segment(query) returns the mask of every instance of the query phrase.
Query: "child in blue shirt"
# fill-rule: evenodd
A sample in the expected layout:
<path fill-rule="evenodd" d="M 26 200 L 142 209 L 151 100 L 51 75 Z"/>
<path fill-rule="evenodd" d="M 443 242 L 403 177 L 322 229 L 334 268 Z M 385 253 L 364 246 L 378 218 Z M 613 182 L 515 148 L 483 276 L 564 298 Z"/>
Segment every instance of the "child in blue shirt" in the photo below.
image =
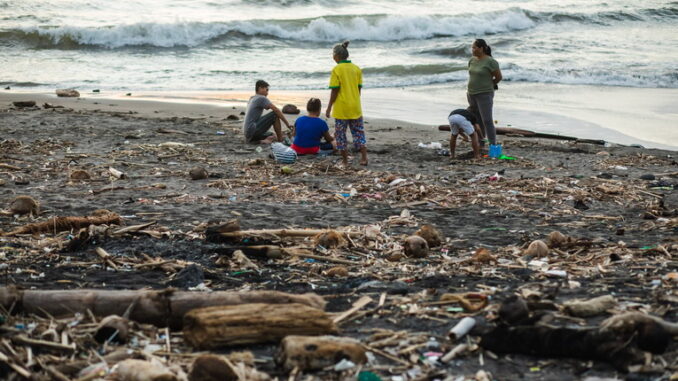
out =
<path fill-rule="evenodd" d="M 329 133 L 329 129 L 327 123 L 319 117 L 321 110 L 321 101 L 316 98 L 311 98 L 307 104 L 308 116 L 303 116 L 297 119 L 294 125 L 294 142 L 290 147 L 300 155 L 309 154 L 317 154 L 320 149 L 332 149 L 332 143 L 334 139 Z M 326 143 L 321 144 L 321 138 L 325 139 Z"/>

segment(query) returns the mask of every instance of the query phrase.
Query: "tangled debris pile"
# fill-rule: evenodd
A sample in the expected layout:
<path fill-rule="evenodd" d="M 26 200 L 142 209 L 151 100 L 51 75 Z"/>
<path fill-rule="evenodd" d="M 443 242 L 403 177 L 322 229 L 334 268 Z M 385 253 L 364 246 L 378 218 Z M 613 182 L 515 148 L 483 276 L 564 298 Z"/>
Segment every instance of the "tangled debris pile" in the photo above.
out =
<path fill-rule="evenodd" d="M 0 376 L 11 379 L 96 380 L 248 380 L 287 379 L 432 380 L 558 378 L 678 377 L 677 310 L 678 302 L 678 213 L 674 185 L 676 162 L 665 152 L 611 147 L 604 155 L 586 146 L 507 139 L 505 146 L 519 159 L 511 162 L 441 162 L 437 154 L 412 147 L 375 144 L 371 168 L 358 171 L 338 169 L 331 158 L 303 158 L 285 171 L 265 155 L 236 143 L 237 121 L 141 119 L 125 114 L 87 113 L 56 109 L 10 111 L 0 114 L 15 138 L 0 141 L 0 189 L 4 210 L 0 215 L 0 263 L 5 286 L 0 289 Z M 51 124 L 61 140 L 50 139 L 39 123 Z M 529 160 L 552 148 L 549 159 Z M 213 138 L 214 128 L 227 133 Z"/>

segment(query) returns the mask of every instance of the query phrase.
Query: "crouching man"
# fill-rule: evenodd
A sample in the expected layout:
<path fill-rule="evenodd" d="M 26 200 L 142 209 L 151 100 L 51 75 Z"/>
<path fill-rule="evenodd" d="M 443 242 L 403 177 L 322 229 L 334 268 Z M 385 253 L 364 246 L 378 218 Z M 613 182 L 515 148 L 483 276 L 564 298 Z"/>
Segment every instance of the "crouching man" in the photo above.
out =
<path fill-rule="evenodd" d="M 291 131 L 291 126 L 281 111 L 274 105 L 270 101 L 267 97 L 269 92 L 269 85 L 266 81 L 258 80 L 255 85 L 255 95 L 250 98 L 248 103 L 243 126 L 243 132 L 247 143 L 260 144 L 270 144 L 276 141 L 281 142 L 284 140 L 281 128 L 281 119 Z M 275 136 L 269 131 L 272 126 L 275 132 Z M 264 110 L 272 110 L 268 113 L 263 115 Z"/>

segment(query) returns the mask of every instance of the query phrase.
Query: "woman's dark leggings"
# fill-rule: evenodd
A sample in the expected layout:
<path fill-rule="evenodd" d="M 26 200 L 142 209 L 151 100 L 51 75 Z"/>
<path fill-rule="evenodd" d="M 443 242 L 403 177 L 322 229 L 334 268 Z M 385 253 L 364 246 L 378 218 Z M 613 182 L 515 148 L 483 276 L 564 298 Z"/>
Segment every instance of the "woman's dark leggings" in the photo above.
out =
<path fill-rule="evenodd" d="M 476 115 L 477 119 L 481 121 L 481 125 L 487 138 L 492 145 L 496 144 L 496 132 L 492 113 L 494 92 L 484 92 L 486 93 L 472 94 L 467 93 L 467 98 L 471 109 Z"/>

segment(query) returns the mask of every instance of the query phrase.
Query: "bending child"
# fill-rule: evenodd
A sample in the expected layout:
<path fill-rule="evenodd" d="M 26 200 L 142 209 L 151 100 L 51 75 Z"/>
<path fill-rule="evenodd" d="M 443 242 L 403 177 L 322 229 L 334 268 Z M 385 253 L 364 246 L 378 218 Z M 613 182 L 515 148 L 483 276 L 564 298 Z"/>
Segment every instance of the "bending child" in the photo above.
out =
<path fill-rule="evenodd" d="M 348 159 L 346 130 L 350 128 L 354 146 L 361 154 L 360 164 L 365 166 L 368 164 L 366 144 L 361 104 L 362 73 L 359 67 L 348 60 L 349 54 L 347 49 L 349 41 L 335 45 L 333 49 L 333 59 L 337 64 L 332 70 L 329 87 L 332 90 L 326 112 L 327 119 L 331 116 L 335 118 L 335 136 L 337 149 L 341 151 L 342 159 L 344 166 L 348 166 Z"/>
<path fill-rule="evenodd" d="M 294 138 L 294 142 L 290 147 L 300 155 L 311 154 L 317 154 L 321 148 L 324 150 L 332 150 L 334 138 L 329 133 L 329 129 L 327 123 L 319 117 L 321 112 L 321 101 L 317 98 L 311 98 L 307 103 L 308 116 L 303 116 L 298 118 L 295 123 L 293 132 Z M 321 143 L 321 138 L 324 138 L 326 143 Z"/>
<path fill-rule="evenodd" d="M 448 119 L 450 126 L 451 135 L 450 140 L 450 154 L 451 158 L 455 157 L 456 144 L 457 138 L 460 133 L 464 133 L 470 137 L 475 159 L 481 159 L 479 143 L 480 127 L 474 115 L 465 109 L 456 109 L 449 114 Z"/>

